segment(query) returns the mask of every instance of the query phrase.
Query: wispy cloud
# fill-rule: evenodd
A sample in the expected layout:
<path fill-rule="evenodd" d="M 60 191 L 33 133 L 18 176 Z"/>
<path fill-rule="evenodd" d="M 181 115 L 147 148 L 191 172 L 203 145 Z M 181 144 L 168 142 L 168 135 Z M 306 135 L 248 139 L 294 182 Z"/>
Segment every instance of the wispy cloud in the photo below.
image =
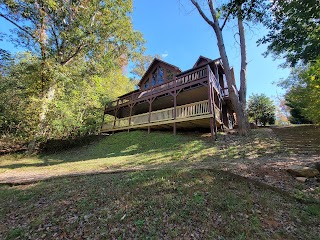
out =
<path fill-rule="evenodd" d="M 165 58 L 169 55 L 167 51 L 166 51 L 160 55 L 162 56 L 160 57 Z"/>

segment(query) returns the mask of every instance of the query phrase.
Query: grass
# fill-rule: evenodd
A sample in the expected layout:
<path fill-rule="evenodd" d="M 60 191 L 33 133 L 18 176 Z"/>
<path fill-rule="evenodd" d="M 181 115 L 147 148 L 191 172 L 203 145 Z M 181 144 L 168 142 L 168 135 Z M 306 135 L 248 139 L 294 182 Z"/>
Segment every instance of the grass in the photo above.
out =
<path fill-rule="evenodd" d="M 174 136 L 170 133 L 162 132 L 156 132 L 149 134 L 142 131 L 136 131 L 128 133 L 124 132 L 109 136 L 93 144 L 79 148 L 75 148 L 57 153 L 53 154 L 46 154 L 31 156 L 25 156 L 21 154 L 16 154 L 0 156 L 0 179 L 2 175 L 11 176 L 17 176 L 26 174 L 59 175 L 97 171 L 134 168 L 166 168 L 216 164 L 217 160 L 226 161 L 231 161 L 241 159 L 254 159 L 263 156 L 273 156 L 281 151 L 279 142 L 263 129 L 259 129 L 254 131 L 250 136 L 244 137 L 233 135 L 220 134 L 218 142 L 209 142 L 209 137 L 198 134 L 187 134 Z"/>
<path fill-rule="evenodd" d="M 317 239 L 320 234 L 320 210 L 319 205 L 298 202 L 303 189 L 297 189 L 293 198 L 278 191 L 274 191 L 232 174 L 217 170 L 200 170 L 195 167 L 219 169 L 241 163 L 254 164 L 257 159 L 263 164 L 263 160 L 276 156 L 284 151 L 278 139 L 273 136 L 268 129 L 256 129 L 247 137 L 220 133 L 218 142 L 212 142 L 206 134 L 186 134 L 174 136 L 170 133 L 162 132 L 147 133 L 140 131 L 118 133 L 86 146 L 50 154 L 27 156 L 20 154 L 0 156 L 0 178 L 39 175 L 53 176 L 96 171 L 130 169 L 149 169 L 149 171 L 140 171 L 58 178 L 31 184 L 14 186 L 0 185 L 0 239 L 222 239 Z"/>
<path fill-rule="evenodd" d="M 292 199 L 270 190 L 264 189 L 245 180 L 223 172 L 210 170 L 183 170 L 163 170 L 76 177 L 52 180 L 24 186 L 0 186 L 0 239 L 136 239 L 157 239 L 162 238 L 175 239 L 318 239 L 319 233 L 320 206 L 309 204 L 303 205 Z"/>

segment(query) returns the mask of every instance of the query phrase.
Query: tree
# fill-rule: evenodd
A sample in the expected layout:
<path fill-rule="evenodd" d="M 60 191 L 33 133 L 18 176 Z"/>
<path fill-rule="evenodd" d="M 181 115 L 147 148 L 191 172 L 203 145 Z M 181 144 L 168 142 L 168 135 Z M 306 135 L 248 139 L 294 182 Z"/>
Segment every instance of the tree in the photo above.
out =
<path fill-rule="evenodd" d="M 307 0 L 309 1 L 293 0 L 290 1 L 282 0 L 271 1 L 269 8 L 271 12 L 270 17 L 265 19 L 264 23 L 269 30 L 269 33 L 258 42 L 268 45 L 269 43 L 266 54 L 271 53 L 275 56 L 279 56 L 284 57 L 289 65 L 294 66 L 301 60 L 305 64 L 311 61 L 315 61 L 320 55 L 320 37 L 319 39 L 320 31 L 320 4 L 319 0 Z"/>
<path fill-rule="evenodd" d="M 260 124 L 264 126 L 268 123 L 270 124 L 274 124 L 275 122 L 275 107 L 271 99 L 267 97 L 267 96 L 263 94 L 259 95 L 258 94 L 254 94 L 249 98 L 248 105 L 248 114 L 251 119 L 256 123 L 256 125 Z"/>
<path fill-rule="evenodd" d="M 287 90 L 285 97 L 287 104 L 291 109 L 291 120 L 295 123 L 310 123 L 310 121 L 320 124 L 320 58 L 314 62 L 307 65 L 301 65 L 294 68 L 291 72 L 288 78 L 280 83 L 279 85 Z"/>
<path fill-rule="evenodd" d="M 134 77 L 130 80 L 136 85 L 137 85 L 152 62 L 155 58 L 161 59 L 163 58 L 159 55 L 141 55 L 143 54 L 136 56 L 134 59 L 134 65 L 131 71 L 130 72 L 133 76 Z"/>
<path fill-rule="evenodd" d="M 277 95 L 276 98 L 277 102 L 276 109 L 276 120 L 275 124 L 278 125 L 288 125 L 290 124 L 289 117 L 290 115 L 289 110 L 290 112 L 288 105 L 287 107 L 286 102 L 283 96 L 281 96 Z"/>
<path fill-rule="evenodd" d="M 160 55 L 156 54 L 157 55 L 141 55 L 137 56 L 134 60 L 134 66 L 130 73 L 134 75 L 135 78 L 140 79 L 141 79 L 144 74 L 147 70 L 150 65 L 155 58 L 160 59 L 161 61 L 162 57 Z"/>
<path fill-rule="evenodd" d="M 0 0 L 0 16 L 14 26 L 14 34 L 11 41 L 31 52 L 32 57 L 36 58 L 33 63 L 37 70 L 37 75 L 33 77 L 35 91 L 32 99 L 37 99 L 37 105 L 38 124 L 35 139 L 47 136 L 49 124 L 48 117 L 52 112 L 49 106 L 57 104 L 54 101 L 60 91 L 69 91 L 65 86 L 71 82 L 75 84 L 79 80 L 83 81 L 91 79 L 95 76 L 102 78 L 122 67 L 123 59 L 130 59 L 140 51 L 143 41 L 140 33 L 133 30 L 130 14 L 132 10 L 132 0 L 124 1 L 111 0 L 99 1 L 95 0 L 91 1 L 34 0 Z M 78 91 L 83 93 L 90 89 L 80 84 L 84 89 Z M 80 67 L 81 70 L 76 70 L 75 66 Z"/>
<path fill-rule="evenodd" d="M 246 108 L 246 71 L 247 62 L 246 51 L 245 30 L 243 20 L 251 20 L 255 18 L 260 18 L 262 2 L 253 0 L 251 1 L 236 0 L 230 1 L 226 4 L 222 5 L 222 9 L 215 8 L 213 0 L 208 0 L 208 5 L 211 17 L 208 16 L 196 0 L 191 0 L 192 3 L 196 8 L 203 19 L 211 26 L 215 33 L 218 47 L 224 68 L 230 97 L 232 103 L 238 118 L 239 129 L 239 133 L 246 135 L 249 130 L 248 118 L 245 110 Z M 237 18 L 238 32 L 240 40 L 241 58 L 240 83 L 240 89 L 238 93 L 237 89 L 235 79 L 233 78 L 229 62 L 224 43 L 222 31 L 226 23 L 231 18 Z M 222 24 L 219 22 L 221 15 L 224 17 Z"/>
<path fill-rule="evenodd" d="M 89 76 L 87 72 L 91 68 L 80 60 L 66 66 L 53 66 L 57 69 L 52 69 L 52 76 L 57 82 L 55 97 L 48 106 L 48 111 L 45 123 L 46 129 L 44 141 L 48 138 L 62 138 L 75 137 L 96 132 L 101 125 L 104 107 L 106 103 L 127 92 L 133 90 L 133 83 L 126 77 L 122 73 L 121 68 L 116 68 L 111 71 L 106 72 L 103 76 L 95 75 Z M 39 77 L 41 69 L 41 62 L 37 57 L 27 53 L 14 55 L 14 61 L 8 62 L 4 68 L 4 76 L 0 77 L 0 133 L 14 134 L 15 138 L 21 138 L 28 141 L 32 140 L 38 129 L 38 119 L 34 117 L 37 116 L 41 110 L 39 94 Z"/>

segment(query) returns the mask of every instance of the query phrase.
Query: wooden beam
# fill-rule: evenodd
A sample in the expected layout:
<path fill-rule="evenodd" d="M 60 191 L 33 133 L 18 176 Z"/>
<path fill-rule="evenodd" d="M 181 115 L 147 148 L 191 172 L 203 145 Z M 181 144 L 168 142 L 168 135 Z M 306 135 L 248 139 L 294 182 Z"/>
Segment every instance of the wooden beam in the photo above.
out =
<path fill-rule="evenodd" d="M 130 109 L 129 116 L 129 126 L 131 126 L 131 119 L 133 107 L 135 105 L 129 105 Z"/>
<path fill-rule="evenodd" d="M 174 85 L 175 89 L 175 92 L 173 98 L 174 102 L 173 115 L 173 119 L 176 120 L 176 115 L 177 99 L 177 94 L 178 94 L 176 90 L 176 80 L 175 82 L 175 87 Z M 174 122 L 173 127 L 173 134 L 176 135 L 176 122 Z"/>
<path fill-rule="evenodd" d="M 119 108 L 118 110 L 118 107 L 115 111 L 115 114 L 114 117 L 115 115 L 114 120 L 113 128 L 115 128 L 116 122 L 116 120 Z"/>

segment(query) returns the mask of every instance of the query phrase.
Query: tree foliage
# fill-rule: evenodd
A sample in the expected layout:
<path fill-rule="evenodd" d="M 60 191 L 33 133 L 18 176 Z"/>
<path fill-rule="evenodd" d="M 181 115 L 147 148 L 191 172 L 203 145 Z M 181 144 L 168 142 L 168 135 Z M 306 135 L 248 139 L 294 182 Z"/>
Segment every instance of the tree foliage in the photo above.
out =
<path fill-rule="evenodd" d="M 133 74 L 135 79 L 139 79 L 140 80 L 154 59 L 154 58 L 161 59 L 163 58 L 159 55 L 157 54 L 155 55 L 141 55 L 137 56 L 134 60 L 134 66 L 130 73 Z"/>
<path fill-rule="evenodd" d="M 128 0 L 124 1 L 110 0 L 99 1 L 95 0 L 78 0 L 74 1 L 52 0 L 0 0 L 1 11 L 0 16 L 15 26 L 13 30 L 16 35 L 12 40 L 16 43 L 27 48 L 42 57 L 48 58 L 52 58 L 62 65 L 67 64 L 79 55 L 83 54 L 92 59 L 104 59 L 108 62 L 118 58 L 122 54 L 130 54 L 135 53 L 129 50 L 140 47 L 141 39 L 141 34 L 133 30 L 130 15 L 129 15 L 132 10 L 132 1 Z"/>
<path fill-rule="evenodd" d="M 320 58 L 316 61 L 306 66 L 298 66 L 292 70 L 290 76 L 279 84 L 284 88 L 288 90 L 285 96 L 287 104 L 291 109 L 291 121 L 294 123 L 310 123 L 310 121 L 320 124 Z"/>
<path fill-rule="evenodd" d="M 268 123 L 270 124 L 274 124 L 275 122 L 275 107 L 271 99 L 267 97 L 267 96 L 263 94 L 259 95 L 258 94 L 254 94 L 249 98 L 248 105 L 248 109 L 247 109 L 249 117 L 256 123 L 256 125 L 260 124 L 264 126 Z"/>
<path fill-rule="evenodd" d="M 132 10 L 132 0 L 123 1 L 111 0 L 98 1 L 94 0 L 76 1 L 48 0 L 41 1 L 19 0 L 0 0 L 0 16 L 8 21 L 15 28 L 11 29 L 14 34 L 7 39 L 24 48 L 26 52 L 7 57 L 6 52 L 1 51 L 0 100 L 0 128 L 2 132 L 11 132 L 22 136 L 29 141 L 35 138 L 60 138 L 94 132 L 101 124 L 104 106 L 109 101 L 114 100 L 117 96 L 133 89 L 133 85 L 128 78 L 123 76 L 122 70 L 130 59 L 139 55 L 142 48 L 143 40 L 141 34 L 133 29 L 130 14 Z"/>
<path fill-rule="evenodd" d="M 43 137 L 48 138 L 65 138 L 71 136 L 77 136 L 90 133 L 94 133 L 101 125 L 104 107 L 107 102 L 114 100 L 117 96 L 133 89 L 133 84 L 127 77 L 123 76 L 121 69 L 117 68 L 107 73 L 103 76 L 95 75 L 90 76 L 86 73 L 88 70 L 88 66 L 79 60 L 78 62 L 67 66 L 62 66 L 58 64 L 50 66 L 50 77 L 54 79 L 57 83 L 55 99 L 49 103 L 47 116 L 45 121 L 46 131 Z M 19 54 L 12 63 L 8 65 L 4 76 L 0 78 L 0 130 L 3 132 L 9 132 L 14 133 L 29 140 L 38 132 L 38 116 L 41 111 L 41 97 L 39 97 L 39 90 L 41 85 L 36 80 L 40 81 L 39 75 L 41 70 L 41 61 L 36 57 L 28 53 L 23 54 Z"/>
<path fill-rule="evenodd" d="M 271 2 L 269 8 L 272 14 L 265 20 L 265 24 L 269 30 L 269 32 L 265 37 L 260 40 L 260 43 L 264 43 L 268 44 L 267 53 L 271 53 L 275 56 L 279 56 L 284 57 L 289 65 L 294 66 L 301 60 L 305 64 L 311 61 L 315 61 L 320 55 L 320 0 L 307 0 L 309 1 L 293 0 L 289 1 L 285 0 L 276 0 Z"/>

